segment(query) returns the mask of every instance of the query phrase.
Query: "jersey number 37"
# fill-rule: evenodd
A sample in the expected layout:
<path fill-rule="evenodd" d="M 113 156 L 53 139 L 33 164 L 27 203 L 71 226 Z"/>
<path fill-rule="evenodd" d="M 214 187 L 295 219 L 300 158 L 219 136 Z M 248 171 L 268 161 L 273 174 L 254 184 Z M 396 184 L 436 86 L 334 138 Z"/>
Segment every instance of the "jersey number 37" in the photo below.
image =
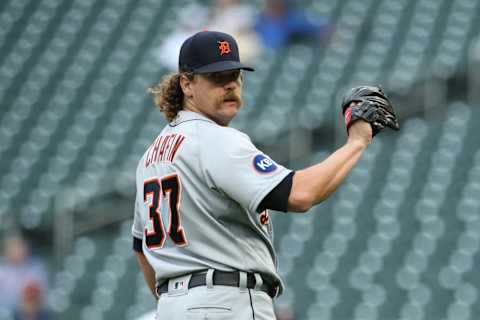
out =
<path fill-rule="evenodd" d="M 161 208 L 161 197 L 168 198 L 169 221 L 168 234 L 175 245 L 184 246 L 188 244 L 183 228 L 181 224 L 180 203 L 181 186 L 179 177 L 175 174 L 156 179 L 152 179 L 144 181 L 144 190 L 143 195 L 144 201 L 149 210 L 149 217 L 152 223 L 153 228 L 149 230 L 149 228 L 145 228 L 145 239 L 147 247 L 151 249 L 160 248 L 164 246 L 166 238 L 166 234 L 161 212 L 166 208 Z"/>

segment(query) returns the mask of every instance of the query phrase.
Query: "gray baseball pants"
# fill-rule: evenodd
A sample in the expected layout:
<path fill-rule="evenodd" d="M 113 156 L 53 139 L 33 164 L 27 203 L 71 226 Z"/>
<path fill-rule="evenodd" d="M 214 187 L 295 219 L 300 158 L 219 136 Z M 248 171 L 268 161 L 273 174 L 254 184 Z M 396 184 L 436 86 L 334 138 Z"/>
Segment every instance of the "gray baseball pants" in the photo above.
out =
<path fill-rule="evenodd" d="M 169 280 L 168 293 L 161 294 L 158 301 L 156 320 L 220 320 L 224 319 L 243 320 L 276 320 L 273 307 L 273 300 L 266 292 L 255 289 L 248 289 L 246 286 L 246 277 L 240 276 L 240 286 L 236 287 L 216 285 L 213 285 L 213 270 L 208 270 L 206 279 L 207 285 L 188 289 L 188 285 L 191 275 L 174 278 Z"/>

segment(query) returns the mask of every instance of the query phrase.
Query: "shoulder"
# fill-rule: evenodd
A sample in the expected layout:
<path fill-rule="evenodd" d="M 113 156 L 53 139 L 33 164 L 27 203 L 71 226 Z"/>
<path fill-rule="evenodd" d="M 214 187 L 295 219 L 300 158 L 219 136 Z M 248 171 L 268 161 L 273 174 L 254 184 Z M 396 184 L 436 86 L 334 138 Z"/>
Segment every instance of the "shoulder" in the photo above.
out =
<path fill-rule="evenodd" d="M 162 135 L 165 129 L 165 127 L 155 138 L 149 142 L 148 146 L 137 162 L 136 173 L 138 178 L 138 175 L 141 175 L 142 171 L 145 167 L 147 158 L 148 158 L 152 151 L 152 149 L 155 146 Z"/>
<path fill-rule="evenodd" d="M 247 134 L 246 134 L 239 130 L 231 127 L 226 127 L 215 124 L 209 124 L 205 123 L 201 125 L 210 133 L 221 134 L 222 136 L 229 137 L 239 139 L 246 139 L 250 140 L 250 139 Z"/>
<path fill-rule="evenodd" d="M 145 165 L 145 160 L 147 157 L 153 145 L 157 138 L 149 145 L 148 146 L 144 152 L 138 160 L 136 168 L 136 171 L 137 175 L 139 174 L 144 167 Z"/>
<path fill-rule="evenodd" d="M 190 127 L 194 128 L 194 134 L 200 137 L 205 138 L 209 137 L 218 142 L 218 137 L 226 137 L 234 139 L 243 139 L 250 140 L 247 135 L 236 129 L 229 127 L 225 127 L 220 125 L 216 123 L 212 120 L 198 113 L 190 111 L 180 111 L 176 118 L 168 124 L 171 127 L 185 128 Z"/>
<path fill-rule="evenodd" d="M 251 139 L 248 135 L 234 128 L 228 127 L 224 127 L 216 125 L 206 126 L 199 131 L 202 136 L 210 145 L 210 147 L 215 148 L 219 151 L 226 150 L 238 149 L 247 146 L 253 146 Z"/>

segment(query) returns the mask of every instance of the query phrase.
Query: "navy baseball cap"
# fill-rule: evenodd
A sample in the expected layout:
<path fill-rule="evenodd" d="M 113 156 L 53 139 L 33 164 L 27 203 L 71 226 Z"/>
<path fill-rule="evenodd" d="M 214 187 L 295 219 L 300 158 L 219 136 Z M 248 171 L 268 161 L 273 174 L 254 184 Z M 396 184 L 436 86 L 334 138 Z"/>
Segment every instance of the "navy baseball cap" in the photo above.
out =
<path fill-rule="evenodd" d="M 213 31 L 203 31 L 197 33 L 185 40 L 181 47 L 179 57 L 179 72 L 190 72 L 199 74 L 216 72 L 239 69 L 250 71 L 254 71 L 254 69 L 241 63 L 239 57 L 239 52 L 237 43 L 231 35 L 225 33 Z"/>

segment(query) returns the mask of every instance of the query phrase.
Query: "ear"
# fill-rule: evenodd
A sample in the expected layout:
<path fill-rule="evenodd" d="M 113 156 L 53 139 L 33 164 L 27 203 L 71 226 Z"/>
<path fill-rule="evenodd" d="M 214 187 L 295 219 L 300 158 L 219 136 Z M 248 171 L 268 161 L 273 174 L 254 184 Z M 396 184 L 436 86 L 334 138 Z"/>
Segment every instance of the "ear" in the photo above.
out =
<path fill-rule="evenodd" d="M 181 88 L 184 94 L 184 96 L 189 98 L 193 96 L 192 84 L 193 80 L 194 79 L 189 79 L 187 76 L 182 74 L 179 79 Z"/>

